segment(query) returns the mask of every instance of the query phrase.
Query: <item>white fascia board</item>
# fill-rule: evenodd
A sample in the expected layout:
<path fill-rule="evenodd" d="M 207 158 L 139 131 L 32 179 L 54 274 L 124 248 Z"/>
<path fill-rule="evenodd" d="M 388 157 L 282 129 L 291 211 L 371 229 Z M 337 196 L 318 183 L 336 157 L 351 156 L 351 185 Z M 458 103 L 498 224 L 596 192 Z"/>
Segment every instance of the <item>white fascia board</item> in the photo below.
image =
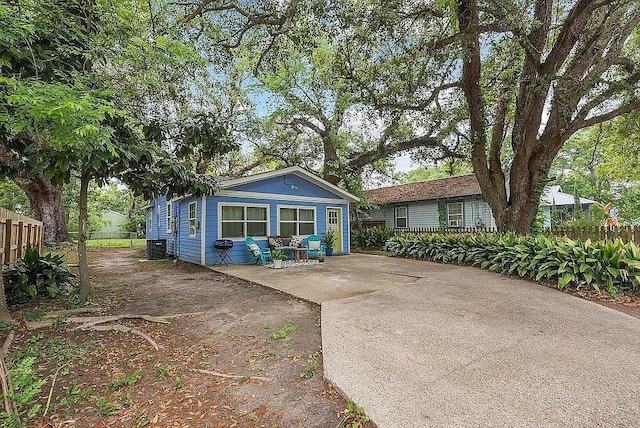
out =
<path fill-rule="evenodd" d="M 226 189 L 240 185 L 256 182 L 271 178 L 282 176 L 289 174 L 294 174 L 310 181 L 325 189 L 342 197 L 350 202 L 358 202 L 360 199 L 356 196 L 344 190 L 309 172 L 298 166 L 293 166 L 286 168 L 277 170 L 229 180 L 223 181 L 220 182 L 220 189 Z"/>
<path fill-rule="evenodd" d="M 222 196 L 239 198 L 260 199 L 265 199 L 282 201 L 301 202 L 335 204 L 348 204 L 351 202 L 346 199 L 334 199 L 314 197 L 290 195 L 274 194 L 269 193 L 251 192 L 227 190 L 221 190 L 214 195 L 217 196 Z"/>

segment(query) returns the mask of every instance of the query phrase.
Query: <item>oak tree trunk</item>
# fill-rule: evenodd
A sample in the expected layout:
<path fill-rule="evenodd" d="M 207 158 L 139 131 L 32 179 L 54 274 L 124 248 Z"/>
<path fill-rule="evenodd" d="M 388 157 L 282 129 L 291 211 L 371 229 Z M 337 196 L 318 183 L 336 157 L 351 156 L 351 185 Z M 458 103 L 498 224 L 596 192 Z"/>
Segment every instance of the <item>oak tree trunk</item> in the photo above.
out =
<path fill-rule="evenodd" d="M 341 181 L 342 174 L 341 173 L 340 163 L 334 140 L 331 137 L 329 132 L 328 134 L 322 136 L 324 156 L 323 171 L 323 178 L 330 183 L 336 185 Z"/>
<path fill-rule="evenodd" d="M 31 217 L 43 222 L 43 240 L 46 246 L 53 246 L 68 241 L 69 237 L 67 220 L 63 205 L 62 192 L 62 186 L 55 186 L 45 179 L 41 174 L 32 178 L 24 179 L 17 179 L 16 181 L 28 197 L 31 207 Z"/>
<path fill-rule="evenodd" d="M 87 172 L 83 172 L 81 176 L 80 186 L 79 205 L 78 251 L 78 256 L 79 278 L 80 282 L 79 287 L 79 297 L 81 305 L 86 303 L 91 292 L 91 286 L 88 269 L 87 251 L 87 247 L 86 243 L 87 239 L 88 203 L 88 187 L 90 179 Z"/>

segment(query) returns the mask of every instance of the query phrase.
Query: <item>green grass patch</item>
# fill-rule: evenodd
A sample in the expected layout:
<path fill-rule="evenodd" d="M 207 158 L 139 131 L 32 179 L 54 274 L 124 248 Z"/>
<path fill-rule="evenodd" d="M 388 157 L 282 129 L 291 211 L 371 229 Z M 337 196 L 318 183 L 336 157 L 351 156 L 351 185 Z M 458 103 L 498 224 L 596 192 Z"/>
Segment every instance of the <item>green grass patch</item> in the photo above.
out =
<path fill-rule="evenodd" d="M 122 239 L 95 239 L 87 241 L 87 247 L 96 247 L 100 248 L 104 247 L 123 248 L 142 248 L 146 246 L 146 239 L 132 239 L 134 240 L 126 238 Z"/>
<path fill-rule="evenodd" d="M 293 333 L 296 329 L 295 325 L 292 322 L 288 321 L 281 324 L 278 329 L 274 331 L 269 334 L 269 338 L 274 340 L 278 339 L 282 339 L 286 338 Z"/>

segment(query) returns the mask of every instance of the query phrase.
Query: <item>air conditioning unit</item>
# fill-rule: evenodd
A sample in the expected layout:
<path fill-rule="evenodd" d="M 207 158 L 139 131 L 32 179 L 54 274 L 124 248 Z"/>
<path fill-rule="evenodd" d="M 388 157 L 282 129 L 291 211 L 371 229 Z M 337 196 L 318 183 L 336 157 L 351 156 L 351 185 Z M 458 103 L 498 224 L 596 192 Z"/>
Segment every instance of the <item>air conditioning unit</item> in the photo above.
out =
<path fill-rule="evenodd" d="M 449 224 L 449 227 L 461 227 L 461 221 L 459 220 L 451 220 Z"/>

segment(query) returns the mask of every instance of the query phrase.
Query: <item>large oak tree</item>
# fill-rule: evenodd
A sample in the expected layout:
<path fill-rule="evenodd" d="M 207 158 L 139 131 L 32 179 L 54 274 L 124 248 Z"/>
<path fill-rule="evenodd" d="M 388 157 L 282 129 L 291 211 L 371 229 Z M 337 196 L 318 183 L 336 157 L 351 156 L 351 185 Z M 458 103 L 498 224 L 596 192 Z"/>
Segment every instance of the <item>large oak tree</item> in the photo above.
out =
<path fill-rule="evenodd" d="M 468 106 L 473 166 L 484 196 L 491 207 L 499 229 L 528 234 L 537 209 L 541 189 L 547 179 L 552 162 L 566 141 L 578 130 L 610 120 L 620 115 L 640 108 L 640 56 L 638 26 L 640 22 L 640 2 L 624 0 L 532 1 L 499 1 L 458 0 L 456 10 L 463 50 L 461 83 Z"/>

